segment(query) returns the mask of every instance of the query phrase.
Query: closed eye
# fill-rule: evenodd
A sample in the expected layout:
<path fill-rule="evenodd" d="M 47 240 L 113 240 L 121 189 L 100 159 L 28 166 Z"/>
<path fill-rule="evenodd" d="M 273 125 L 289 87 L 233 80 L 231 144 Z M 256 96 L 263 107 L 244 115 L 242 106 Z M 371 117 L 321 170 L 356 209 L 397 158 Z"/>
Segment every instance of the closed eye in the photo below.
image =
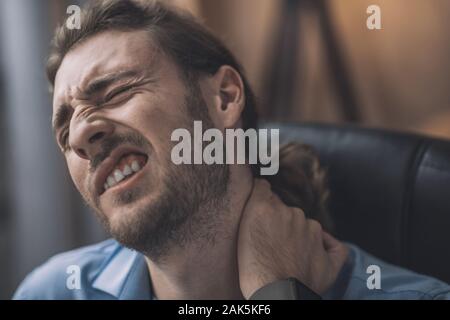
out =
<path fill-rule="evenodd" d="M 124 93 L 125 93 L 130 89 L 133 87 L 130 85 L 128 86 L 122 87 L 112 91 L 106 95 L 105 99 L 104 100 L 105 103 L 110 102 L 112 99 L 117 97 Z"/>

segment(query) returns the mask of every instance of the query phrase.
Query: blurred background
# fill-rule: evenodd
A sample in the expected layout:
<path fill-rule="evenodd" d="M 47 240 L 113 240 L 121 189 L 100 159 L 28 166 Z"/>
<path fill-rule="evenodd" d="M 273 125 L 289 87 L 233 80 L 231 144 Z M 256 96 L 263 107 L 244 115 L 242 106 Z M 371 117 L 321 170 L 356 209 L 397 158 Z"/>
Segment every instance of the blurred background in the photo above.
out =
<path fill-rule="evenodd" d="M 450 139 L 450 1 L 444 0 L 166 0 L 193 13 L 228 45 L 242 63 L 259 100 L 259 112 L 262 118 L 268 120 L 339 123 L 355 123 L 359 125 L 414 132 Z M 82 5 L 85 1 L 65 0 L 1 0 L 0 5 L 0 153 L 3 170 L 0 181 L 0 299 L 9 299 L 17 286 L 27 273 L 56 253 L 101 240 L 106 236 L 93 216 L 82 202 L 72 184 L 51 133 L 51 102 L 43 70 L 53 29 L 67 17 L 66 10 L 70 4 Z M 369 30 L 366 25 L 368 7 L 374 4 L 381 8 L 381 30 Z"/>

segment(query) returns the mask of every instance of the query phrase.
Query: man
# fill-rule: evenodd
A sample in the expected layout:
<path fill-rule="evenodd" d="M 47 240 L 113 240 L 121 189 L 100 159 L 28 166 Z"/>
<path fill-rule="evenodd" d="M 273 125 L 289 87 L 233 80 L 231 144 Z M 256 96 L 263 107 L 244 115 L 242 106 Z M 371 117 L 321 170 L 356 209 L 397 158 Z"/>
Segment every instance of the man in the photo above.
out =
<path fill-rule="evenodd" d="M 333 299 L 388 298 L 434 299 L 450 297 L 450 288 L 445 283 L 386 264 L 367 254 L 355 246 L 342 243 L 323 230 L 319 221 L 327 225 L 323 204 L 326 193 L 322 188 L 323 176 L 311 154 L 301 147 L 292 145 L 282 149 L 280 174 L 270 179 L 272 186 L 248 165 L 227 164 L 203 165 L 174 165 L 170 156 L 174 144 L 169 138 L 178 127 L 192 130 L 195 119 L 201 121 L 204 129 L 252 128 L 256 125 L 253 96 L 241 69 L 233 57 L 223 45 L 190 17 L 153 2 L 119 1 L 96 1 L 83 12 L 81 30 L 61 28 L 57 31 L 47 69 L 53 92 L 53 126 L 57 142 L 64 154 L 71 177 L 80 193 L 115 239 L 56 256 L 30 274 L 14 294 L 16 299 L 221 299 L 282 298 L 307 299 L 320 297 Z M 366 269 L 368 265 L 378 265 L 382 271 L 382 288 L 377 290 L 368 289 Z M 79 270 L 80 279 L 71 283 L 70 270 Z"/>

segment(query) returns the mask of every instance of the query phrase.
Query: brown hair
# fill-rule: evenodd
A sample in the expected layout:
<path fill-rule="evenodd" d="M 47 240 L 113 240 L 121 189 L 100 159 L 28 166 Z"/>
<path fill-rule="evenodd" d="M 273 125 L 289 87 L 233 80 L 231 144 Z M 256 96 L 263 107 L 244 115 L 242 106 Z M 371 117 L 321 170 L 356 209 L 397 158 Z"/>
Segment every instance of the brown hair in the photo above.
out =
<path fill-rule="evenodd" d="M 254 95 L 245 76 L 243 69 L 229 50 L 212 34 L 189 14 L 172 8 L 157 1 L 117 0 L 96 0 L 87 5 L 81 12 L 81 29 L 71 29 L 61 26 L 57 28 L 52 44 L 49 58 L 47 64 L 47 76 L 53 89 L 57 72 L 65 55 L 70 50 L 85 40 L 92 36 L 108 30 L 128 31 L 139 30 L 147 30 L 160 49 L 176 63 L 185 79 L 189 81 L 197 79 L 199 75 L 214 75 L 222 65 L 229 65 L 239 72 L 244 83 L 245 99 L 245 106 L 242 117 L 243 129 L 256 128 L 257 124 L 256 104 Z M 318 163 L 317 158 L 308 147 L 296 144 L 281 147 L 280 154 L 280 171 L 276 176 L 268 178 L 272 185 L 273 190 L 289 205 L 301 207 L 307 216 L 317 219 L 324 224 L 325 228 L 329 228 L 325 205 L 327 193 L 324 175 Z M 254 173 L 259 171 L 254 169 Z"/>

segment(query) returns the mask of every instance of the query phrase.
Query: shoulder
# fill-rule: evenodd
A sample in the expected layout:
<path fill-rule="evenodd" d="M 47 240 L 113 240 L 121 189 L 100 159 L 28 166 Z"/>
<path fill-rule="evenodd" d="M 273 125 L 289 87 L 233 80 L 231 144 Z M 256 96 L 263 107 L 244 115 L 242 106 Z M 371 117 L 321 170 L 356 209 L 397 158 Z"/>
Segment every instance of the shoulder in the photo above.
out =
<path fill-rule="evenodd" d="M 344 295 L 344 299 L 444 299 L 450 299 L 450 286 L 444 282 L 429 276 L 424 275 L 390 264 L 383 261 L 371 255 L 355 245 L 347 244 L 350 248 L 350 265 L 347 282 L 346 291 Z"/>
<path fill-rule="evenodd" d="M 114 239 L 109 240 L 56 255 L 30 273 L 22 282 L 15 293 L 13 299 L 82 299 L 93 298 L 103 293 L 97 292 L 89 285 L 96 276 L 108 262 L 122 247 Z M 75 282 L 71 282 L 71 276 L 78 277 Z"/>

